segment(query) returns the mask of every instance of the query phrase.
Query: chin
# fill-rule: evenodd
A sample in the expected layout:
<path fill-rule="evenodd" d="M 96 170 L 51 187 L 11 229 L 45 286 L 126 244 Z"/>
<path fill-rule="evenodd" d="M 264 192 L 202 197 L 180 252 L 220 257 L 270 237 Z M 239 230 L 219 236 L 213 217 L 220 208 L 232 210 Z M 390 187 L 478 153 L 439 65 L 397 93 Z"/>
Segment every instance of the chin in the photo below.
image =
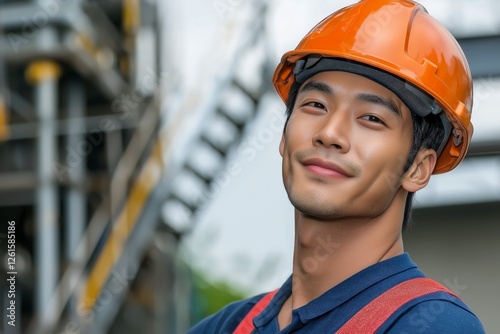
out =
<path fill-rule="evenodd" d="M 341 211 L 338 205 L 333 204 L 329 201 L 322 197 L 316 193 L 312 194 L 297 193 L 293 192 L 288 192 L 288 196 L 291 203 L 295 208 L 297 210 L 303 214 L 309 216 L 314 217 L 318 219 L 332 219 L 337 218 L 341 215 Z"/>

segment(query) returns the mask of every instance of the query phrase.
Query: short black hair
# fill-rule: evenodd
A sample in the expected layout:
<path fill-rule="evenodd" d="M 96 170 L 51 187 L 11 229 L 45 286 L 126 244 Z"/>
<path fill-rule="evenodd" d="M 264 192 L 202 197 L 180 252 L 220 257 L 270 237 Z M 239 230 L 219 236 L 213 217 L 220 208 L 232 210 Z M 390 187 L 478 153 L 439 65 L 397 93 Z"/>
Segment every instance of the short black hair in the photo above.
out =
<path fill-rule="evenodd" d="M 403 174 L 407 171 L 412 164 L 418 152 L 422 149 L 432 149 L 437 152 L 444 138 L 445 130 L 439 115 L 430 114 L 430 115 L 423 117 L 419 116 L 413 112 L 411 112 L 413 128 L 413 141 L 411 149 L 403 170 Z M 286 104 L 286 119 L 283 131 L 285 132 L 289 119 L 292 113 L 301 83 L 294 81 L 291 86 Z M 409 192 L 406 199 L 402 228 L 402 229 L 407 230 L 411 222 L 411 216 L 414 194 L 414 192 Z"/>
<path fill-rule="evenodd" d="M 437 152 L 444 139 L 445 130 L 443 124 L 438 115 L 431 114 L 424 117 L 419 116 L 412 112 L 411 112 L 413 127 L 413 144 L 403 171 L 404 174 L 413 163 L 418 152 L 422 149 L 432 149 Z M 413 192 L 409 192 L 406 200 L 403 223 L 403 230 L 407 230 L 409 228 L 411 221 L 411 214 L 414 194 Z"/>

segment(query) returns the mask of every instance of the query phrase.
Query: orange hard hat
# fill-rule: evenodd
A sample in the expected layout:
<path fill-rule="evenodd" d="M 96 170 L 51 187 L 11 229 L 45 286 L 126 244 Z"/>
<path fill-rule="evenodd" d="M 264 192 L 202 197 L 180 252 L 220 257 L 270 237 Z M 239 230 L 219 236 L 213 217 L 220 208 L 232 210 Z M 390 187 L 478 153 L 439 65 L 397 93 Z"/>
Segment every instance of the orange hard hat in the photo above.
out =
<path fill-rule="evenodd" d="M 445 128 L 445 141 L 438 151 L 439 156 L 433 174 L 443 173 L 453 169 L 461 162 L 467 151 L 473 131 L 471 121 L 472 99 L 472 78 L 466 58 L 458 43 L 448 30 L 428 14 L 423 5 L 407 0 L 363 0 L 358 3 L 344 8 L 328 16 L 311 30 L 302 40 L 296 49 L 284 54 L 274 73 L 273 82 L 278 93 L 286 104 L 292 83 L 302 77 L 303 81 L 321 71 L 332 70 L 345 71 L 363 75 L 385 86 L 396 93 L 411 111 L 421 116 L 432 114 L 440 114 Z"/>

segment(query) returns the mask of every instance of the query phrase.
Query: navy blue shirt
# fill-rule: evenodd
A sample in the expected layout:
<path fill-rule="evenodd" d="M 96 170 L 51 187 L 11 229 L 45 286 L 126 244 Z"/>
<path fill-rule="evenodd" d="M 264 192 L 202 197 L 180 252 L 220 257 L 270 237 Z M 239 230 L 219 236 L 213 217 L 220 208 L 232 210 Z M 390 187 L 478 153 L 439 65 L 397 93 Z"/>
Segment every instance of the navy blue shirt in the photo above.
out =
<path fill-rule="evenodd" d="M 404 281 L 414 278 L 425 277 L 410 258 L 408 254 L 403 254 L 370 266 L 359 272 L 326 292 L 302 307 L 293 310 L 291 323 L 280 332 L 277 317 L 283 304 L 292 293 L 292 276 L 287 280 L 275 295 L 270 303 L 254 320 L 255 329 L 252 333 L 270 334 L 283 333 L 334 333 L 364 306 L 386 290 Z M 409 334 L 417 333 L 450 334 L 480 334 L 485 332 L 479 320 L 461 300 L 445 292 L 437 292 L 415 299 L 404 305 L 393 314 L 379 329 L 376 333 L 386 333 Z M 252 307 L 261 299 L 263 295 L 259 295 L 248 299 L 230 304 L 217 313 L 203 320 L 187 333 L 191 334 L 228 334 L 232 333 Z"/>

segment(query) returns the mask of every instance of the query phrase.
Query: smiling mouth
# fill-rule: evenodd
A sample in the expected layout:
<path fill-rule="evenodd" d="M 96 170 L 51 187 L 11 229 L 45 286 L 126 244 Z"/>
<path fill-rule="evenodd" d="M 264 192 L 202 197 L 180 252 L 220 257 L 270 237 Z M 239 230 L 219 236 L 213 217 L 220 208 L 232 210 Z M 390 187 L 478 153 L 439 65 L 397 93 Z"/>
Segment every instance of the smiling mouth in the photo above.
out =
<path fill-rule="evenodd" d="M 302 163 L 307 170 L 316 175 L 333 178 L 344 178 L 351 177 L 351 175 L 341 167 L 335 164 L 321 159 L 316 158 L 314 159 L 308 159 Z"/>

